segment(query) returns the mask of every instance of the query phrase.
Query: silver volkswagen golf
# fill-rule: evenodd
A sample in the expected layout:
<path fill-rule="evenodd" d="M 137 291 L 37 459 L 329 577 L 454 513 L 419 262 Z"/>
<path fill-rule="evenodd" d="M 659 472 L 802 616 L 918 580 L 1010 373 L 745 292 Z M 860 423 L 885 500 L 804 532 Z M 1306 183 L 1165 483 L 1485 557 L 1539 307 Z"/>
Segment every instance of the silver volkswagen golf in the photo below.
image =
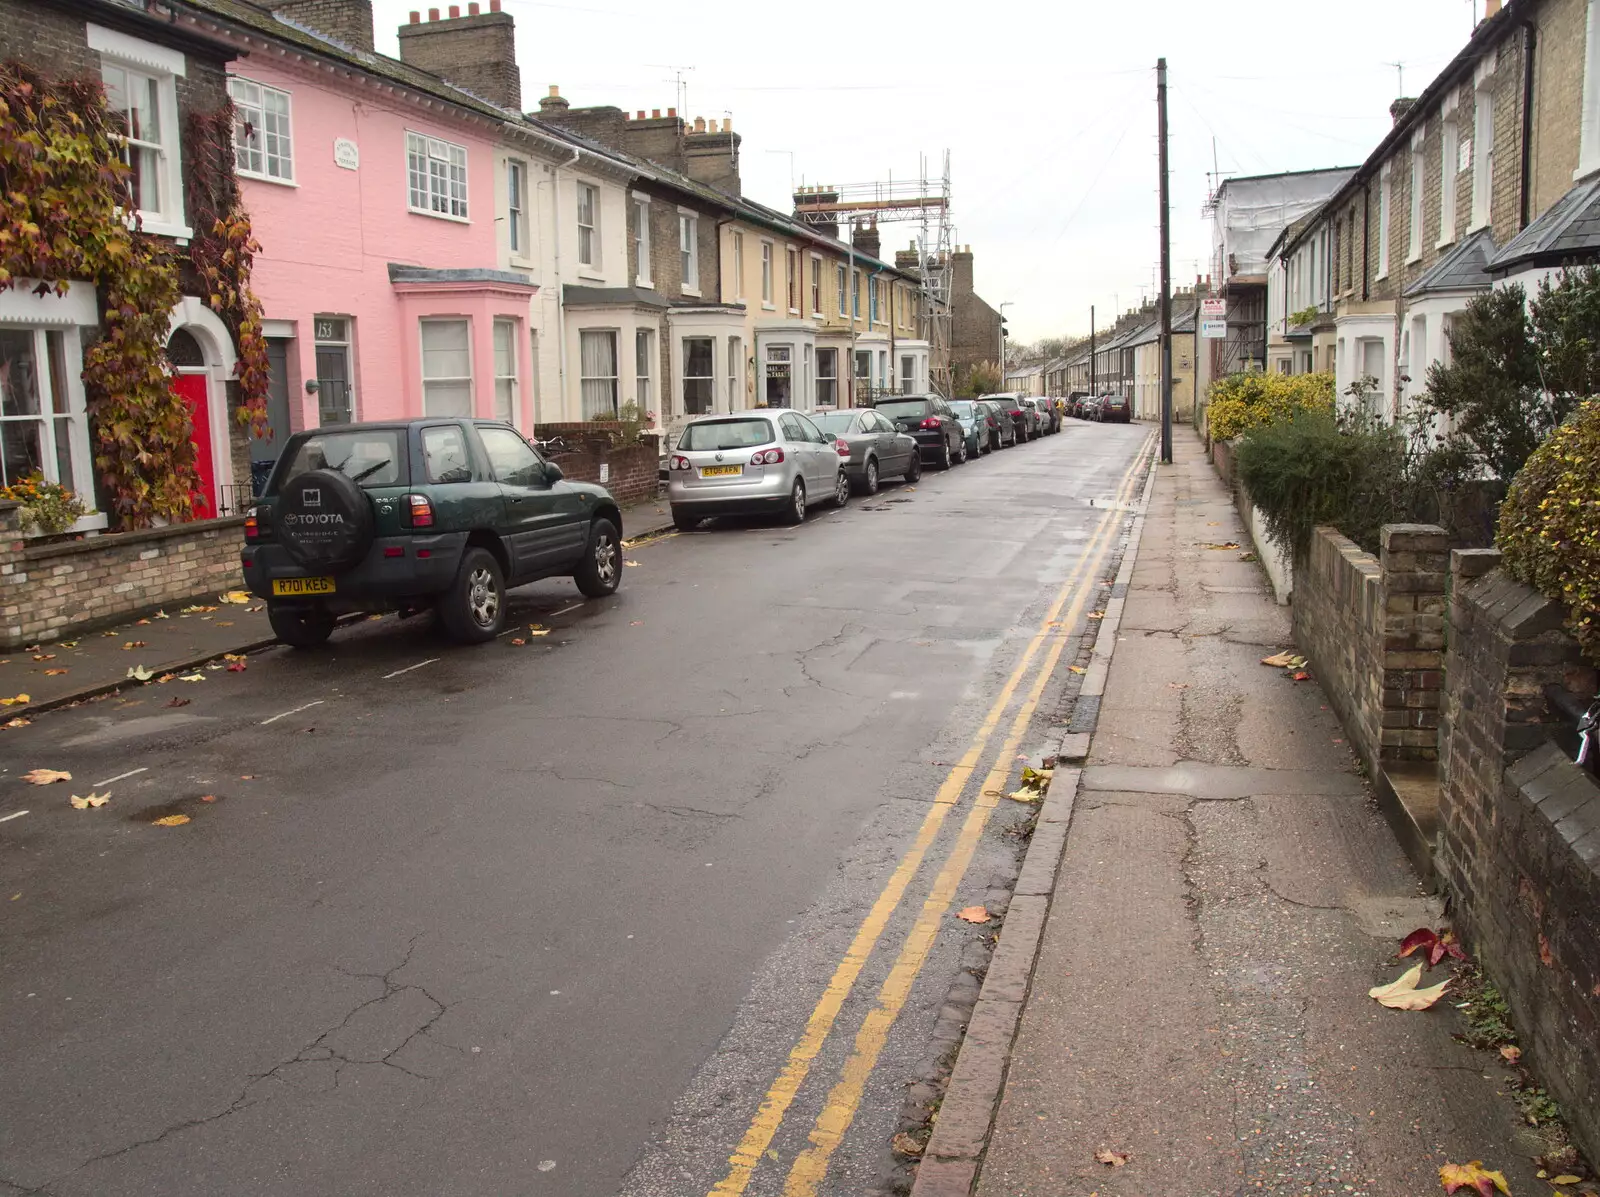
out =
<path fill-rule="evenodd" d="M 823 432 L 803 414 L 786 410 L 755 410 L 700 418 L 685 426 L 668 461 L 668 496 L 676 528 L 689 531 L 707 517 L 774 512 L 790 525 L 803 522 L 808 506 L 824 501 L 838 508 L 847 504 L 851 488 L 845 469 L 849 447 L 841 454 L 836 437 Z"/>

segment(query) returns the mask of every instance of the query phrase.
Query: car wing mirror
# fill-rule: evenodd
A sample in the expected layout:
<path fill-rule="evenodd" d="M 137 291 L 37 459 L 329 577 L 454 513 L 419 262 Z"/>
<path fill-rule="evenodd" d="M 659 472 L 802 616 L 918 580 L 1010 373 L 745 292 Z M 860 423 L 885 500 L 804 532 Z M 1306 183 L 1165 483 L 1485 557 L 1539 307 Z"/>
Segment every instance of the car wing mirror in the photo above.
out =
<path fill-rule="evenodd" d="M 564 479 L 564 472 L 560 466 L 556 463 L 548 461 L 544 463 L 544 474 L 545 480 L 548 484 L 552 485 Z"/>

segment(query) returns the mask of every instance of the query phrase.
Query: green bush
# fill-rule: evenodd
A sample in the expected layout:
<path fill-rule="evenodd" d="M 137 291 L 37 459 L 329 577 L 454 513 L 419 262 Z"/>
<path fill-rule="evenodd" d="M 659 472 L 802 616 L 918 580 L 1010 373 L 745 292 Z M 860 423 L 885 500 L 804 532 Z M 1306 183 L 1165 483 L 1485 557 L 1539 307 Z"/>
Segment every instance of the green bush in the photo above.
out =
<path fill-rule="evenodd" d="M 1511 575 L 1571 609 L 1570 626 L 1591 659 L 1600 662 L 1600 399 L 1588 399 L 1531 455 L 1514 479 L 1501 510 L 1497 540 Z"/>
<path fill-rule="evenodd" d="M 1286 419 L 1301 411 L 1332 413 L 1334 406 L 1334 377 L 1328 374 L 1305 374 L 1293 375 L 1252 372 L 1226 376 L 1213 382 L 1209 388 L 1207 414 L 1212 437 L 1216 440 L 1230 440 L 1251 429 L 1258 428 Z"/>

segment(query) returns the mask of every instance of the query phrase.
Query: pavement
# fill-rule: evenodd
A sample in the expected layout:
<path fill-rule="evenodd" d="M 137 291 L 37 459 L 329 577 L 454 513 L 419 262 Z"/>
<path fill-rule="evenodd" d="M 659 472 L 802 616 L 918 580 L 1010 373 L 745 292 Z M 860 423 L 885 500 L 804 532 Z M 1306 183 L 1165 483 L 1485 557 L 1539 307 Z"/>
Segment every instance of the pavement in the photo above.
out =
<path fill-rule="evenodd" d="M 43 711 L 116 693 L 141 684 L 128 671 L 145 668 L 157 677 L 188 672 L 229 655 L 253 653 L 277 643 L 261 601 L 237 589 L 138 614 L 134 617 L 68 634 L 61 639 L 0 651 L 0 699 L 12 700 L 0 709 L 0 730 L 13 719 L 31 719 Z M 645 502 L 623 511 L 624 534 L 629 540 L 655 536 L 673 527 L 666 503 Z"/>
<path fill-rule="evenodd" d="M 1007 799 L 1024 759 L 1053 745 L 1070 672 L 1115 564 L 1149 429 L 1072 423 L 1067 430 L 784 527 L 743 519 L 635 544 L 618 594 L 588 602 L 563 578 L 516 589 L 507 636 L 484 646 L 449 645 L 426 619 L 359 621 L 337 630 L 325 651 L 256 650 L 240 672 L 217 668 L 37 714 L 0 741 L 0 1193 L 73 1197 L 437 1197 L 669 1195 L 856 1197 L 886 1191 L 904 1159 L 890 1151 L 908 1090 L 994 930 L 956 918 L 1014 878 L 1029 807 Z M 102 674 L 114 682 L 154 627 L 216 623 L 228 605 L 101 638 Z M 35 787 L 20 777 L 35 768 L 69 772 L 72 779 Z M 69 803 L 90 791 L 111 797 L 98 809 Z"/>
<path fill-rule="evenodd" d="M 1160 467 L 1131 568 L 1102 697 L 1082 775 L 1063 771 L 1050 795 L 1068 829 L 1047 852 L 1054 880 L 1018 1032 L 996 1049 L 1008 1067 L 989 1133 L 974 1188 L 979 1197 L 1140 1197 L 1155 1193 L 1392 1194 L 1438 1192 L 1440 1165 L 1478 1160 L 1505 1173 L 1512 1193 L 1548 1192 L 1529 1160 L 1541 1150 L 1509 1099 L 1510 1074 L 1499 1058 L 1456 1042 L 1463 1020 L 1448 998 L 1424 1013 L 1384 1009 L 1366 991 L 1404 971 L 1394 952 L 1411 929 L 1443 923 L 1375 806 L 1323 692 L 1259 661 L 1291 644 L 1289 624 L 1258 567 L 1236 548 L 1248 539 L 1196 436 L 1178 428 L 1173 465 Z M 968 1193 L 973 1174 L 953 1157 L 925 1161 L 916 1194 Z M 966 1047 L 944 1111 L 971 1109 L 975 1092 L 961 1086 Z M 937 1123 L 930 1157 L 942 1147 Z"/>

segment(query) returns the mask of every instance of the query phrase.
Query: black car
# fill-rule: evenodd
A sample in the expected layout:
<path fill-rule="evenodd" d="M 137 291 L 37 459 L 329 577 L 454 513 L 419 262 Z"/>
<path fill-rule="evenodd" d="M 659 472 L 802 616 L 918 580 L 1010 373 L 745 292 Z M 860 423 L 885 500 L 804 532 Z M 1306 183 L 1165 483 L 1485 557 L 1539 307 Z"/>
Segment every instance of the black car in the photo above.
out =
<path fill-rule="evenodd" d="M 875 406 L 876 410 L 895 424 L 896 428 L 913 436 L 917 441 L 921 458 L 945 469 L 963 462 L 967 459 L 966 435 L 957 417 L 944 399 L 937 395 L 899 397 L 879 401 Z"/>
<path fill-rule="evenodd" d="M 1088 406 L 1092 398 L 1087 392 L 1074 392 L 1067 398 L 1068 413 L 1075 418 L 1084 419 L 1088 418 Z"/>
<path fill-rule="evenodd" d="M 599 486 L 565 480 L 559 466 L 547 461 L 512 427 L 489 419 L 436 419 L 340 425 L 299 433 L 288 440 L 259 500 L 246 517 L 242 568 L 247 588 L 266 601 L 270 625 L 281 640 L 296 647 L 313 647 L 327 640 L 339 614 L 356 611 L 436 611 L 445 629 L 459 641 L 493 640 L 505 624 L 505 589 L 551 576 L 572 576 L 583 593 L 596 598 L 617 590 L 622 564 L 620 510 L 608 491 Z"/>
<path fill-rule="evenodd" d="M 995 450 L 1016 445 L 1017 428 L 1008 414 L 1003 410 L 1003 405 L 993 400 L 982 399 L 975 401 L 975 407 L 985 413 L 985 423 L 989 449 Z"/>
<path fill-rule="evenodd" d="M 1032 414 L 1022 402 L 1022 395 L 1011 393 L 1000 393 L 981 397 L 986 401 L 996 405 L 1000 412 L 1012 422 L 1015 443 L 1019 443 L 1034 439 L 1035 433 L 1035 422 Z"/>

